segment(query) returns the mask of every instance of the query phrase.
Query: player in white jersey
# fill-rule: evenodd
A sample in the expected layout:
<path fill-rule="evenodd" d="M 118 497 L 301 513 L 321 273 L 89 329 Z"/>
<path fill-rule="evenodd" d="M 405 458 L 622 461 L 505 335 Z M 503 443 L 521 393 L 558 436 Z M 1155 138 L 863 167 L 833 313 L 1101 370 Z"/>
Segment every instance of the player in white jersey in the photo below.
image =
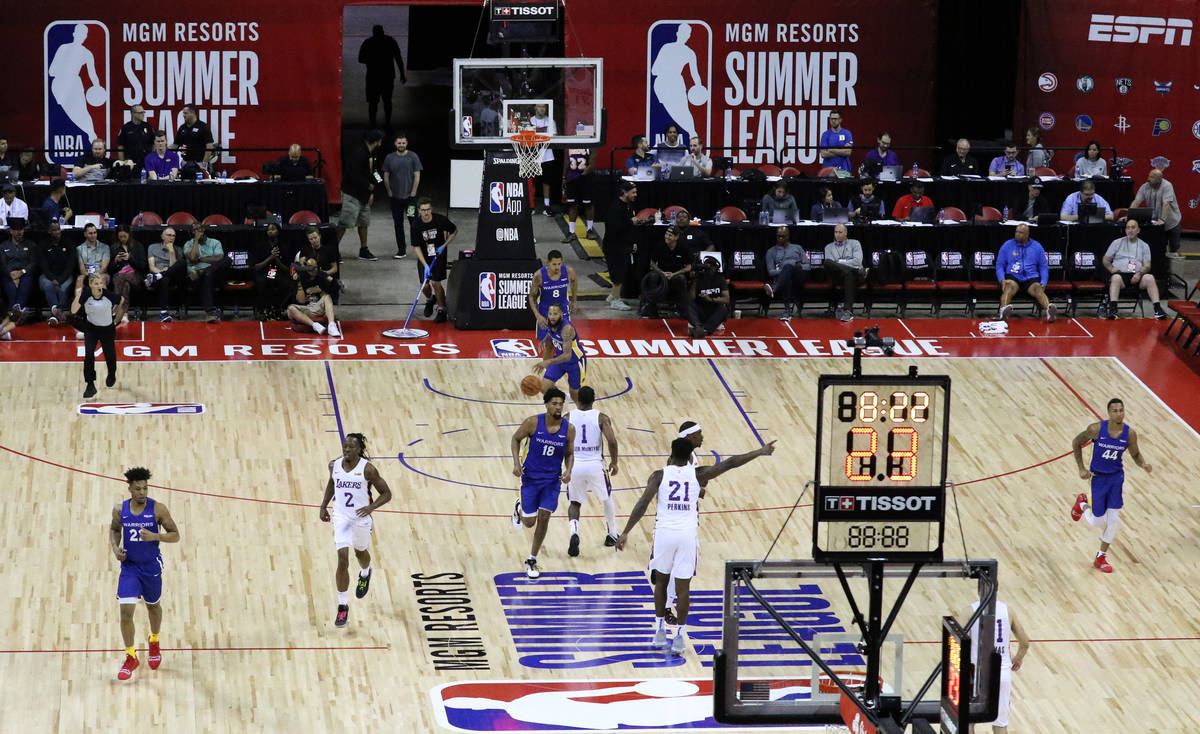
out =
<path fill-rule="evenodd" d="M 656 624 L 654 642 L 656 647 L 666 647 L 670 633 L 670 651 L 682 655 L 685 643 L 685 628 L 690 605 L 690 582 L 696 571 L 698 552 L 698 504 L 701 485 L 760 456 L 773 454 L 775 441 L 747 453 L 737 455 L 711 466 L 694 467 L 689 462 L 694 446 L 687 438 L 677 438 L 672 443 L 670 460 L 667 465 L 650 476 L 645 490 L 631 512 L 625 528 L 614 546 L 619 551 L 623 550 L 629 534 L 644 515 L 651 501 L 657 494 L 657 506 L 651 567 L 657 574 L 655 581 L 655 606 Z M 674 576 L 679 597 L 676 612 L 677 624 L 669 624 L 666 618 L 668 581 Z"/>
<path fill-rule="evenodd" d="M 1019 670 L 1030 645 L 1030 639 L 1005 602 L 997 600 L 995 604 L 995 648 L 1001 655 L 1001 672 L 998 713 L 996 719 L 991 723 L 993 734 L 1006 734 L 1011 704 L 1012 672 Z M 971 653 L 973 665 L 978 665 L 978 653 L 982 638 L 979 622 L 975 622 L 970 631 L 973 642 Z M 962 618 L 968 620 L 980 604 L 976 600 Z M 1015 655 L 1011 654 L 1011 643 L 1014 635 L 1019 646 Z"/>
<path fill-rule="evenodd" d="M 702 428 L 698 423 L 689 420 L 681 423 L 679 427 L 678 438 L 685 438 L 691 442 L 693 449 L 688 463 L 695 467 L 701 466 L 697 451 L 702 445 L 704 440 Z M 675 618 L 672 610 L 676 607 L 677 596 L 675 580 L 672 576 L 668 582 L 667 595 L 667 623 L 675 624 Z M 653 568 L 649 568 L 650 580 L 652 585 L 656 583 L 657 572 Z M 698 496 L 702 499 L 705 495 L 705 490 L 702 482 L 700 491 Z"/>
<path fill-rule="evenodd" d="M 574 557 L 579 555 L 579 520 L 581 506 L 590 491 L 602 500 L 605 514 L 607 533 L 604 546 L 614 546 L 617 538 L 617 530 L 610 478 L 618 474 L 618 443 L 609 417 L 593 407 L 595 398 L 593 388 L 585 386 L 578 390 L 579 406 L 569 414 L 569 422 L 575 429 L 574 451 L 575 461 L 567 492 L 569 501 L 568 514 L 570 525 L 570 538 L 568 555 Z M 601 442 L 602 436 L 607 444 L 609 464 L 606 472 Z"/>
<path fill-rule="evenodd" d="M 363 598 L 368 590 L 372 570 L 370 553 L 366 550 L 370 540 L 373 522 L 370 516 L 374 510 L 390 501 L 392 494 L 388 485 L 365 455 L 366 439 L 361 433 L 349 433 L 344 439 L 342 457 L 329 462 L 330 476 L 319 511 L 322 522 L 333 522 L 335 547 L 337 552 L 338 562 L 335 578 L 338 592 L 338 603 L 335 626 L 344 627 L 348 622 L 349 548 L 352 544 L 361 569 L 356 589 L 356 598 Z M 372 488 L 378 492 L 378 498 L 372 499 Z M 333 500 L 332 518 L 328 507 Z"/>

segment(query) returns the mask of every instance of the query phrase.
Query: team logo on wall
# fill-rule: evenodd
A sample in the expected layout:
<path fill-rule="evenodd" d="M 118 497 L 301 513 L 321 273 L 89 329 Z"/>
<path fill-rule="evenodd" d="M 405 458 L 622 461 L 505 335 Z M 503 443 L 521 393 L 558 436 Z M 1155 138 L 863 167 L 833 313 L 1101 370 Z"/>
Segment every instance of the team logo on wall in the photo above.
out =
<path fill-rule="evenodd" d="M 1051 112 L 1043 112 L 1039 117 L 1038 123 L 1040 128 L 1047 131 L 1051 130 L 1056 125 L 1056 118 Z"/>
<path fill-rule="evenodd" d="M 109 33 L 106 25 L 96 20 L 55 21 L 46 26 L 44 33 L 44 113 L 46 158 L 51 163 L 64 164 L 72 162 L 90 147 L 92 141 L 98 138 L 109 139 Z"/>
<path fill-rule="evenodd" d="M 1118 121 L 1114 125 L 1122 135 L 1132 126 L 1127 123 L 1127 118 L 1123 115 L 1118 115 Z"/>
<path fill-rule="evenodd" d="M 1082 114 L 1075 117 L 1075 128 L 1081 132 L 1087 132 L 1091 130 L 1093 126 L 1093 119 L 1088 115 Z"/>
<path fill-rule="evenodd" d="M 1171 130 L 1171 123 L 1169 119 L 1165 118 L 1155 118 L 1152 130 L 1152 136 L 1158 136 L 1166 133 Z"/>
<path fill-rule="evenodd" d="M 1194 137 L 1200 139 L 1200 120 L 1193 122 L 1192 129 L 1192 133 Z"/>
<path fill-rule="evenodd" d="M 1042 92 L 1049 93 L 1054 91 L 1058 85 L 1057 77 L 1052 72 L 1043 72 L 1038 78 L 1037 83 L 1038 87 Z"/>
<path fill-rule="evenodd" d="M 1128 77 L 1118 77 L 1115 81 L 1118 92 L 1123 95 L 1127 94 L 1130 92 L 1132 85 L 1132 79 Z"/>
<path fill-rule="evenodd" d="M 1164 156 L 1159 155 L 1151 159 L 1151 166 L 1160 170 L 1164 170 L 1170 166 L 1170 160 Z"/>
<path fill-rule="evenodd" d="M 1078 91 L 1085 94 L 1093 91 L 1095 84 L 1093 77 L 1088 75 L 1084 75 L 1077 78 L 1075 84 Z"/>
<path fill-rule="evenodd" d="M 1174 81 L 1161 82 L 1154 79 L 1155 91 L 1161 95 L 1164 95 L 1170 92 Z"/>
<path fill-rule="evenodd" d="M 648 30 L 648 49 L 646 66 L 647 114 L 646 133 L 652 142 L 671 124 L 676 124 L 685 143 L 698 134 L 707 144 L 711 122 L 711 78 L 712 32 L 709 24 L 701 20 L 660 20 L 653 23 Z"/>
<path fill-rule="evenodd" d="M 1200 200 L 1196 199 L 1197 198 L 1193 198 L 1188 200 L 1188 206 L 1192 209 L 1196 209 L 1200 204 Z"/>

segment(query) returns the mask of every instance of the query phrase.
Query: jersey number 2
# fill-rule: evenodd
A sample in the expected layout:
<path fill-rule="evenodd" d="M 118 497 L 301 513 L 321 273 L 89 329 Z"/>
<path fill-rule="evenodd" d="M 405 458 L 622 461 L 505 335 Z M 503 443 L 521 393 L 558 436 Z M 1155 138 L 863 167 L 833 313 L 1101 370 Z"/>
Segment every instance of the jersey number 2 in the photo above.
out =
<path fill-rule="evenodd" d="M 353 508 L 353 494 L 350 492 L 344 492 L 346 498 L 345 503 L 345 507 L 349 508 Z"/>
<path fill-rule="evenodd" d="M 129 528 L 129 537 L 128 542 L 140 542 L 140 528 Z"/>
<path fill-rule="evenodd" d="M 676 502 L 680 501 L 679 490 L 681 486 L 679 482 L 675 481 L 668 482 L 671 489 L 667 499 L 672 502 Z M 682 502 L 689 502 L 689 490 L 690 482 L 685 482 L 682 485 L 683 493 Z"/>

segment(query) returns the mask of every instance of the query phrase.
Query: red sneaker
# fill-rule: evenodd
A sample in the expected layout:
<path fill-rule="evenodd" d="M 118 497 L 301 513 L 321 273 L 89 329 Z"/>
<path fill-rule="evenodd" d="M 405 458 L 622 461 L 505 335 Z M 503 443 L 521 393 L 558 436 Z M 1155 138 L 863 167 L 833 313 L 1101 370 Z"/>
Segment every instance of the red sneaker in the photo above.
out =
<path fill-rule="evenodd" d="M 1087 500 L 1087 495 L 1084 493 L 1080 493 L 1077 497 L 1071 509 L 1071 517 L 1073 521 L 1079 521 L 1083 514 Z"/>
<path fill-rule="evenodd" d="M 139 666 L 139 662 L 136 657 L 131 656 L 127 654 L 125 661 L 118 673 L 117 680 L 127 680 L 131 677 L 134 670 Z"/>
<path fill-rule="evenodd" d="M 1094 567 L 1105 573 L 1113 573 L 1113 567 L 1108 562 L 1105 553 L 1101 553 L 1094 559 Z"/>
<path fill-rule="evenodd" d="M 155 670 L 161 665 L 161 654 L 159 642 L 150 641 L 149 644 L 149 650 L 147 660 L 150 669 Z"/>

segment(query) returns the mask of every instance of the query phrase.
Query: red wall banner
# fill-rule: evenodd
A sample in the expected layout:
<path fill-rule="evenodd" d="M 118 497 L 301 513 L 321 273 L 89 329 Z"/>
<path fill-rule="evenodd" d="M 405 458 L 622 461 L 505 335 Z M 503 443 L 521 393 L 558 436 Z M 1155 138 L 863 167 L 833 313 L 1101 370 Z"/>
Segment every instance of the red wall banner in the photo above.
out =
<path fill-rule="evenodd" d="M 882 11 L 878 3 L 852 0 L 831 4 L 797 3 L 740 4 L 726 0 L 697 0 L 670 8 L 625 0 L 570 5 L 566 38 L 567 55 L 603 56 L 609 147 L 628 147 L 631 135 L 645 133 L 653 144 L 668 123 L 675 122 L 685 137 L 695 131 L 714 155 L 725 149 L 756 145 L 784 150 L 777 162 L 766 153 L 740 155 L 739 163 L 773 162 L 816 170 L 817 150 L 797 150 L 798 146 L 817 146 L 830 109 L 843 109 L 843 125 L 853 133 L 856 145 L 872 145 L 879 130 L 891 131 L 894 146 L 931 144 L 936 10 L 933 0 L 920 0 Z M 932 167 L 933 159 L 927 151 L 918 157 L 923 166 Z M 602 150 L 596 160 L 607 166 L 608 153 Z M 855 168 L 862 159 L 864 150 L 851 157 Z M 905 166 L 913 153 L 901 153 Z"/>
<path fill-rule="evenodd" d="M 1056 151 L 1050 165 L 1063 174 L 1091 139 L 1133 161 L 1127 171 L 1137 184 L 1152 166 L 1165 166 L 1164 177 L 1173 183 L 1187 229 L 1200 229 L 1200 72 L 1200 27 L 1200 3 L 1195 0 L 1155 0 L 1134 6 L 1115 0 L 1096 0 L 1087 4 L 1044 0 L 1025 0 L 1022 22 L 1022 39 L 1015 111 L 1014 131 L 1040 125 L 1046 147 Z M 1129 202 L 1109 202 L 1115 207 L 1128 206 Z"/>

